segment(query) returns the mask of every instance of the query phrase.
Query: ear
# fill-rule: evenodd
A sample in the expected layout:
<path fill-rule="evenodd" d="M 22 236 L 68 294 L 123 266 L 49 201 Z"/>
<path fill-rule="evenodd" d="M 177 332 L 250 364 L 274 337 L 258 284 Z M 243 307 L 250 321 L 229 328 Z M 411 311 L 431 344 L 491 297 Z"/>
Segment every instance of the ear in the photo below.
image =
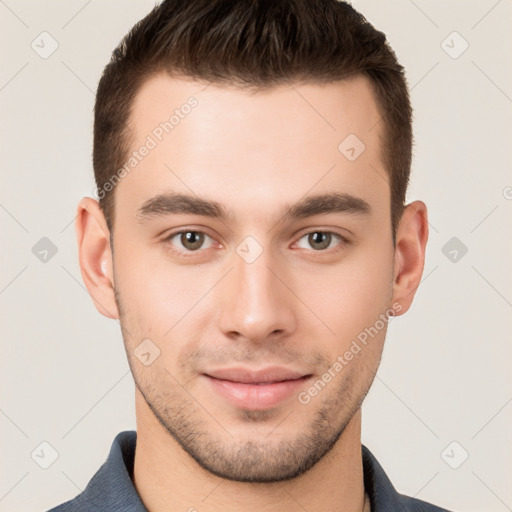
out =
<path fill-rule="evenodd" d="M 420 283 L 424 265 L 426 244 L 428 237 L 428 222 L 426 205 L 420 201 L 415 201 L 405 207 L 402 217 L 397 228 L 395 250 L 393 284 L 393 304 L 397 303 L 401 304 L 401 309 L 397 309 L 397 316 L 405 313 L 410 307 L 417 289 Z"/>
<path fill-rule="evenodd" d="M 85 284 L 97 310 L 103 315 L 110 318 L 118 319 L 119 315 L 115 299 L 114 289 L 112 255 L 110 244 L 110 232 L 107 226 L 103 213 L 100 208 L 98 201 L 89 197 L 85 197 L 79 202 L 75 224 L 80 268 L 83 280 Z"/>

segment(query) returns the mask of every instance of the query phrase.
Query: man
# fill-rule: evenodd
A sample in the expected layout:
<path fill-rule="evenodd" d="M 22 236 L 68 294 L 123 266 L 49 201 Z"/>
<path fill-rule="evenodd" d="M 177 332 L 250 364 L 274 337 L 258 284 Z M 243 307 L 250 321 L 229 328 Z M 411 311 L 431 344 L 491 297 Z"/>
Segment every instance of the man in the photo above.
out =
<path fill-rule="evenodd" d="M 115 438 L 109 457 L 81 494 L 54 511 L 318 511 L 439 511 L 444 509 L 398 494 L 371 452 L 361 444 L 361 407 L 379 365 L 388 322 L 409 309 L 422 274 L 428 231 L 426 206 L 420 200 L 404 205 L 412 152 L 411 106 L 403 70 L 383 36 L 349 5 L 335 0 L 166 0 L 134 27 L 115 51 L 99 83 L 95 107 L 94 168 L 99 202 L 86 196 L 79 204 L 76 228 L 82 277 L 100 314 L 120 321 L 128 360 L 135 381 L 137 432 L 122 432 Z"/>

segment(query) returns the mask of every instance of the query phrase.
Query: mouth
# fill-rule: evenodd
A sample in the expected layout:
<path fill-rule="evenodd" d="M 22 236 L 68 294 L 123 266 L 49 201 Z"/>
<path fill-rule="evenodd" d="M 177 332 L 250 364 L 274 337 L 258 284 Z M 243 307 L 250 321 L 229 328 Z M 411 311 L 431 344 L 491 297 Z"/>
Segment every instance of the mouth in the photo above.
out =
<path fill-rule="evenodd" d="M 230 368 L 214 370 L 201 375 L 215 393 L 237 407 L 253 410 L 263 410 L 275 407 L 284 402 L 297 392 L 313 375 L 280 367 L 268 367 L 258 370 L 250 370 L 243 368 Z"/>

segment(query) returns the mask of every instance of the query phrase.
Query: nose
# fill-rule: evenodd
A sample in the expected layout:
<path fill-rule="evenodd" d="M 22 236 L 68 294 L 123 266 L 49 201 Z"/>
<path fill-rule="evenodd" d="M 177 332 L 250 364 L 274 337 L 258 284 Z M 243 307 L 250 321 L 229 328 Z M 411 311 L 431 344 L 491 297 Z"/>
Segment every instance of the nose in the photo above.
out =
<path fill-rule="evenodd" d="M 274 258 L 269 250 L 264 250 L 256 260 L 250 263 L 246 261 L 236 253 L 233 254 L 233 269 L 224 281 L 222 290 L 219 290 L 223 297 L 220 318 L 220 328 L 224 335 L 233 340 L 245 339 L 250 342 L 259 344 L 291 336 L 296 327 L 296 312 L 298 308 L 298 302 L 291 290 L 285 284 L 290 280 L 284 267 Z"/>

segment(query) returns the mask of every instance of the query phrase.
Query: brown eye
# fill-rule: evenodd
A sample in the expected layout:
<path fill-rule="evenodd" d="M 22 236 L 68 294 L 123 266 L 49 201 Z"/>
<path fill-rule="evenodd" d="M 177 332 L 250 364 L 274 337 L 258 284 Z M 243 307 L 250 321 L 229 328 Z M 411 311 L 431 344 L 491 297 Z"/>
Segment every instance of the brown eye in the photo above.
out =
<path fill-rule="evenodd" d="M 326 231 L 313 231 L 302 236 L 298 242 L 298 246 L 303 249 L 312 249 L 316 251 L 323 251 L 336 245 L 341 246 L 346 240 L 340 235 Z"/>
<path fill-rule="evenodd" d="M 326 249 L 330 244 L 332 238 L 330 233 L 322 232 L 313 232 L 308 235 L 308 242 L 314 250 L 319 250 Z"/>
<path fill-rule="evenodd" d="M 202 245 L 204 241 L 204 234 L 192 231 L 182 232 L 180 237 L 180 241 L 185 248 L 189 250 L 194 250 L 199 249 Z"/>
<path fill-rule="evenodd" d="M 184 230 L 170 235 L 166 240 L 172 245 L 176 247 L 177 252 L 198 252 L 199 250 L 211 247 L 213 240 L 206 234 L 198 231 L 190 230 Z M 210 243 L 207 247 L 203 247 L 207 239 Z"/>

